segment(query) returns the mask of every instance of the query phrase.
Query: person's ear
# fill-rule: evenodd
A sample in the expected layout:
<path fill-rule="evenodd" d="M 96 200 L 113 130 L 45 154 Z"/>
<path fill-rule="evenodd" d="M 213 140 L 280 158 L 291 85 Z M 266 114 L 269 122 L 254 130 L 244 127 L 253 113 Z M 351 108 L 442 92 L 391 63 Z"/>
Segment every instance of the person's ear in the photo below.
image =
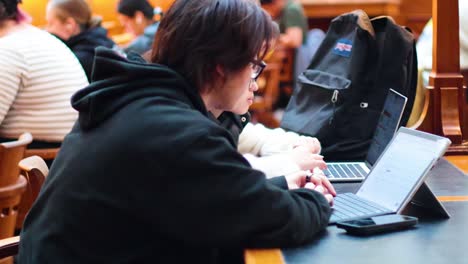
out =
<path fill-rule="evenodd" d="M 225 69 L 222 65 L 218 64 L 217 64 L 214 71 L 215 76 L 214 80 L 214 84 L 217 85 L 221 85 L 225 83 L 227 78 L 227 73 Z"/>
<path fill-rule="evenodd" d="M 139 25 L 143 23 L 144 15 L 141 11 L 136 11 L 135 14 L 135 23 Z"/>
<path fill-rule="evenodd" d="M 70 17 L 66 19 L 65 24 L 65 28 L 68 34 L 72 36 L 79 33 L 79 27 L 77 23 L 73 18 Z"/>
<path fill-rule="evenodd" d="M 226 74 L 225 70 L 223 66 L 219 64 L 217 64 L 215 69 L 217 74 L 220 78 L 225 78 Z"/>

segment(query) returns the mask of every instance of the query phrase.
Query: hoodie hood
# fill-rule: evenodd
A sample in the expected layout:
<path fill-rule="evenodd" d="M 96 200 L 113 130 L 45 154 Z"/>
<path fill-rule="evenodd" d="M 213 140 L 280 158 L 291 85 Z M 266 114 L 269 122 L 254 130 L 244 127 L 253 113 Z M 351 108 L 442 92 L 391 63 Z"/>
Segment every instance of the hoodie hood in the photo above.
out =
<path fill-rule="evenodd" d="M 95 47 L 100 46 L 111 48 L 116 44 L 112 40 L 107 37 L 107 31 L 103 27 L 97 27 L 91 28 L 77 35 L 72 37 L 65 42 L 67 46 L 75 52 L 77 51 L 81 51 L 94 52 Z"/>
<path fill-rule="evenodd" d="M 83 130 L 90 129 L 102 122 L 127 104 L 137 100 L 149 97 L 157 97 L 174 98 L 179 101 L 183 101 L 203 114 L 207 116 L 207 111 L 201 98 L 197 91 L 179 74 L 171 69 L 163 65 L 146 63 L 139 55 L 134 54 L 126 58 L 122 57 L 110 49 L 99 47 L 96 48 L 95 65 L 92 77 L 92 81 L 90 85 L 74 94 L 71 99 L 73 108 L 79 112 L 79 116 L 78 121 Z"/>

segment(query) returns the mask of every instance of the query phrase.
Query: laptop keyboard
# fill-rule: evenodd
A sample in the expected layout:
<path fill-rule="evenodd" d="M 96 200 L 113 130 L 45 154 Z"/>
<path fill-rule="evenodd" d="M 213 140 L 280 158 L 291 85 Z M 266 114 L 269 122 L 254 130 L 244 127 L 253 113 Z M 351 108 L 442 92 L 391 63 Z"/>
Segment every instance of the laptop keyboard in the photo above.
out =
<path fill-rule="evenodd" d="M 330 218 L 330 222 L 333 223 L 335 222 L 375 215 L 390 213 L 389 210 L 372 202 L 365 200 L 354 194 L 350 193 L 345 193 L 336 196 L 334 200 L 333 212 Z"/>
<path fill-rule="evenodd" d="M 362 168 L 362 167 L 357 164 L 328 164 L 327 169 L 323 171 L 326 176 L 330 178 L 343 179 L 352 179 L 356 178 L 360 179 L 364 179 L 367 174 Z"/>

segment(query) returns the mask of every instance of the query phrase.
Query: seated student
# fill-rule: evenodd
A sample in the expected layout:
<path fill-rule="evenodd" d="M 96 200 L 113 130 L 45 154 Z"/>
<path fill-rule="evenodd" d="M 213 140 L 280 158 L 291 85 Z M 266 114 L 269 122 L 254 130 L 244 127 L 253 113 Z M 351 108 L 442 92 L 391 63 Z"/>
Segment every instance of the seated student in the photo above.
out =
<path fill-rule="evenodd" d="M 49 0 L 47 7 L 47 25 L 46 30 L 61 39 L 74 53 L 79 60 L 85 71 L 89 82 L 91 78 L 95 47 L 102 46 L 109 48 L 113 48 L 115 44 L 112 40 L 107 37 L 107 32 L 104 28 L 100 26 L 101 22 L 101 17 L 92 16 L 91 9 L 85 0 Z"/>
<path fill-rule="evenodd" d="M 214 120 L 223 110 L 238 114 L 246 112 L 257 87 L 253 80 L 258 74 L 258 64 L 270 47 L 270 41 L 276 36 L 276 26 L 253 0 L 176 0 L 163 19 L 157 34 L 150 64 L 141 59 L 130 61 L 107 49 L 97 48 L 95 71 L 96 82 L 72 96 L 73 107 L 79 111 L 78 122 L 66 138 L 37 200 L 28 215 L 23 227 L 18 258 L 19 263 L 172 263 L 211 263 L 242 262 L 243 249 L 254 247 L 293 247 L 311 241 L 318 232 L 327 226 L 334 189 L 324 177 L 312 176 L 308 183 L 304 172 L 266 180 L 264 173 L 251 168 L 246 160 L 238 153 L 232 135 Z"/>
<path fill-rule="evenodd" d="M 267 11 L 278 24 L 280 29 L 279 45 L 278 49 L 294 49 L 292 58 L 290 62 L 285 64 L 291 68 L 292 75 L 291 78 L 292 84 L 291 88 L 297 86 L 297 77 L 306 69 L 309 64 L 314 52 L 313 50 L 317 48 L 324 36 L 323 32 L 317 31 L 319 40 L 317 41 L 315 36 L 310 39 L 311 44 L 307 44 L 308 26 L 307 20 L 301 3 L 291 0 L 260 0 L 262 8 Z M 276 106 L 280 108 L 285 108 L 288 103 L 291 91 L 281 89 L 279 99 Z"/>
<path fill-rule="evenodd" d="M 253 124 L 249 122 L 250 118 L 250 114 L 246 114 L 239 116 L 225 111 L 218 119 L 222 126 L 228 129 L 237 143 L 239 152 L 247 159 L 252 167 L 265 173 L 268 178 L 280 175 L 288 174 L 302 170 L 309 170 L 320 174 L 320 170 L 326 168 L 326 164 L 323 160 L 323 156 L 319 155 L 321 148 L 320 142 L 315 138 L 300 135 L 291 131 L 287 132 L 280 128 L 273 129 L 267 128 L 261 124 Z"/>
<path fill-rule="evenodd" d="M 0 136 L 2 141 L 17 139 L 20 134 L 27 131 L 33 135 L 34 141 L 29 147 L 38 148 L 59 147 L 66 133 L 70 131 L 77 117 L 77 112 L 71 107 L 70 100 L 72 94 L 78 90 L 88 85 L 84 71 L 73 53 L 60 41 L 48 33 L 28 24 L 26 15 L 17 8 L 18 0 L 1 0 L 0 5 L 0 90 L 2 95 L 0 99 Z"/>
<path fill-rule="evenodd" d="M 120 0 L 118 4 L 117 10 L 119 14 L 119 20 L 124 27 L 126 32 L 130 33 L 136 37 L 129 45 L 124 48 L 124 52 L 128 53 L 131 52 L 135 52 L 142 55 L 143 54 L 151 49 L 153 42 L 159 23 L 153 20 L 154 10 L 150 3 L 146 0 Z"/>
<path fill-rule="evenodd" d="M 279 25 L 281 36 L 280 34 L 279 43 L 285 47 L 290 48 L 298 48 L 306 42 L 307 31 L 308 27 L 307 23 L 307 19 L 301 4 L 291 0 L 260 0 L 263 9 L 265 9 Z"/>

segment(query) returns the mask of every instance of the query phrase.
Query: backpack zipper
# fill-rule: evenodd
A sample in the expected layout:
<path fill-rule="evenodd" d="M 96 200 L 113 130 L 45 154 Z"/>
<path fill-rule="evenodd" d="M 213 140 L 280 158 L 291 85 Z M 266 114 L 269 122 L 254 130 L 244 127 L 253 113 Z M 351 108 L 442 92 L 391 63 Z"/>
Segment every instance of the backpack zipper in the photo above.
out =
<path fill-rule="evenodd" d="M 334 90 L 331 100 L 331 101 L 333 105 L 333 114 L 329 120 L 329 124 L 330 126 L 333 121 L 336 111 L 336 103 L 338 99 L 339 90 Z"/>

